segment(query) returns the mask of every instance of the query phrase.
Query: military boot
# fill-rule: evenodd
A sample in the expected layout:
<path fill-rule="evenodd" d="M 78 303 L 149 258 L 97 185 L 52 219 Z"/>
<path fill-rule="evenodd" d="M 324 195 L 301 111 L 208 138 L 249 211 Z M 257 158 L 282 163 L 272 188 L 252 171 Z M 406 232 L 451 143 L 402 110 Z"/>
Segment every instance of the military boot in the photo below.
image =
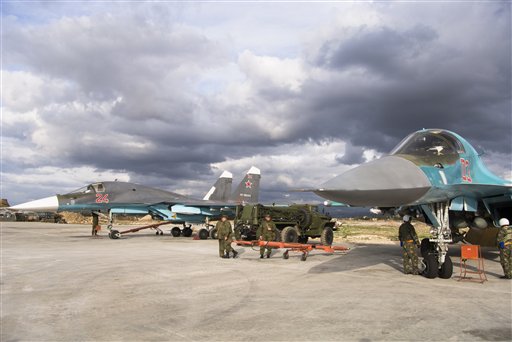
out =
<path fill-rule="evenodd" d="M 264 257 L 264 255 L 260 255 L 260 259 L 263 259 Z"/>
<path fill-rule="evenodd" d="M 239 253 L 235 250 L 233 250 L 233 258 L 237 258 L 238 254 Z"/>
<path fill-rule="evenodd" d="M 222 258 L 229 259 L 229 254 L 227 253 L 223 255 Z"/>

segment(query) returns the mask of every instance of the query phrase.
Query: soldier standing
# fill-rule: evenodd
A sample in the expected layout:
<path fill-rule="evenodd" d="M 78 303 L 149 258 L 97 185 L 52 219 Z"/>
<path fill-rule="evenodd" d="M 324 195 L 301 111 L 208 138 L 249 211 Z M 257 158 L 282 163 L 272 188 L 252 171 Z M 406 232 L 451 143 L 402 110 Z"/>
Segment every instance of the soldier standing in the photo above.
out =
<path fill-rule="evenodd" d="M 265 214 L 264 220 L 260 225 L 256 234 L 259 238 L 259 240 L 266 241 L 274 241 L 275 237 L 276 226 L 269 214 Z M 265 250 L 267 250 L 266 254 L 267 258 L 270 258 L 272 248 L 268 246 L 260 246 L 260 258 L 264 258 Z"/>
<path fill-rule="evenodd" d="M 403 248 L 403 265 L 405 274 L 409 274 L 418 275 L 418 257 L 416 253 L 416 247 L 419 246 L 419 242 L 414 226 L 410 223 L 412 218 L 408 214 L 403 217 L 404 224 L 403 222 L 399 228 L 399 239 Z"/>
<path fill-rule="evenodd" d="M 231 247 L 232 237 L 232 232 L 231 225 L 229 221 L 227 221 L 227 215 L 222 215 L 221 220 L 217 222 L 216 227 L 217 231 L 217 235 L 219 242 L 219 256 L 222 258 L 229 258 L 229 252 L 233 252 L 233 259 L 239 254 Z"/>
<path fill-rule="evenodd" d="M 507 218 L 501 218 L 499 221 L 500 229 L 497 236 L 497 243 L 499 248 L 500 256 L 500 262 L 502 266 L 505 275 L 500 278 L 507 279 L 512 279 L 512 228 Z"/>
<path fill-rule="evenodd" d="M 92 231 L 91 233 L 93 237 L 97 237 L 99 225 L 99 215 L 93 213 L 92 216 Z"/>

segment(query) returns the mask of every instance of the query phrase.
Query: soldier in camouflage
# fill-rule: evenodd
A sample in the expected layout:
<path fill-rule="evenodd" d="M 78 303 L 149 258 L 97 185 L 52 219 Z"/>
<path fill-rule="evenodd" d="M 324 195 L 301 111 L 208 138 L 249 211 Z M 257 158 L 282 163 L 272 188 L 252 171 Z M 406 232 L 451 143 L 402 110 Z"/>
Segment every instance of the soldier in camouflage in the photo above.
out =
<path fill-rule="evenodd" d="M 416 253 L 416 247 L 419 247 L 419 242 L 414 226 L 410 223 L 412 218 L 408 215 L 403 216 L 403 223 L 399 229 L 399 238 L 401 245 L 403 248 L 403 265 L 405 274 L 419 275 L 418 266 L 418 257 Z"/>
<path fill-rule="evenodd" d="M 512 228 L 508 219 L 502 217 L 499 221 L 500 229 L 497 236 L 497 243 L 499 248 L 500 256 L 500 261 L 505 275 L 500 278 L 507 279 L 512 279 Z"/>
<path fill-rule="evenodd" d="M 220 221 L 218 221 L 215 228 L 217 229 L 217 235 L 219 242 L 219 256 L 222 258 L 229 258 L 229 253 L 232 252 L 233 254 L 233 258 L 237 258 L 238 252 L 234 250 L 231 246 L 232 238 L 232 231 L 230 222 L 227 219 L 227 215 L 223 215 Z"/>
<path fill-rule="evenodd" d="M 257 231 L 256 236 L 258 236 L 259 240 L 266 241 L 275 241 L 276 224 L 272 221 L 271 217 L 268 213 L 264 218 Z M 267 250 L 266 254 L 267 258 L 270 258 L 272 248 L 268 246 L 260 246 L 260 258 L 264 258 L 265 250 Z"/>

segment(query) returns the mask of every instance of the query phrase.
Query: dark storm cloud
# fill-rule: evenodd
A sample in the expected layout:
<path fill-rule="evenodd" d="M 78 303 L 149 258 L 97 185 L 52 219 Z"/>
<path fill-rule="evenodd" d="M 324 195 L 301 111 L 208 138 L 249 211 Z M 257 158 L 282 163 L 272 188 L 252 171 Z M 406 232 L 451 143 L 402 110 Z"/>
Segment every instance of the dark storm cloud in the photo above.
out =
<path fill-rule="evenodd" d="M 317 64 L 325 66 L 334 69 L 343 69 L 355 66 L 360 66 L 367 69 L 372 72 L 381 74 L 385 77 L 397 78 L 403 75 L 406 70 L 403 66 L 409 63 L 422 55 L 423 49 L 437 37 L 437 33 L 431 28 L 424 26 L 417 26 L 403 32 L 399 32 L 387 27 L 383 27 L 375 29 L 368 29 L 365 27 L 361 27 L 352 34 L 349 39 L 344 38 L 342 41 L 329 41 L 324 43 L 320 49 L 317 59 Z"/>
<path fill-rule="evenodd" d="M 303 97 L 296 111 L 315 113 L 315 126 L 306 120 L 302 130 L 295 132 L 315 137 L 328 135 L 350 140 L 355 145 L 373 148 L 381 152 L 387 152 L 403 137 L 412 131 L 423 128 L 446 128 L 467 136 L 475 145 L 482 145 L 491 150 L 511 154 L 512 146 L 505 141 L 511 130 L 511 75 L 510 12 L 506 11 L 488 30 L 492 32 L 495 42 L 479 41 L 480 47 L 474 50 L 466 43 L 460 48 L 455 40 L 449 48 L 440 43 L 446 33 L 424 26 L 416 26 L 410 29 L 400 31 L 387 27 L 364 27 L 353 31 L 348 37 L 345 31 L 342 40 L 327 40 L 320 48 L 315 62 L 318 66 L 332 70 L 333 76 L 326 82 L 307 81 L 304 86 Z M 465 42 L 476 37 L 459 37 Z M 492 34 L 485 32 L 483 36 Z"/>

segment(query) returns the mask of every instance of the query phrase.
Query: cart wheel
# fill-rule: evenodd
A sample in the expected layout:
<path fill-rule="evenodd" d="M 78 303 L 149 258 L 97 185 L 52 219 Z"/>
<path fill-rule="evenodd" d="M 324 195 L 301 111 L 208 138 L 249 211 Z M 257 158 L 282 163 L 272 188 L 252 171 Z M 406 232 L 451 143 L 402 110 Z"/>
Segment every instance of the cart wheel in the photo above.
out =
<path fill-rule="evenodd" d="M 283 253 L 283 259 L 289 259 L 289 255 L 288 251 L 287 251 Z"/>
<path fill-rule="evenodd" d="M 301 261 L 306 261 L 307 257 L 307 253 L 303 253 L 301 259 Z"/>
<path fill-rule="evenodd" d="M 120 236 L 119 231 L 115 230 L 111 230 L 109 233 L 109 238 L 112 239 L 118 239 Z"/>

